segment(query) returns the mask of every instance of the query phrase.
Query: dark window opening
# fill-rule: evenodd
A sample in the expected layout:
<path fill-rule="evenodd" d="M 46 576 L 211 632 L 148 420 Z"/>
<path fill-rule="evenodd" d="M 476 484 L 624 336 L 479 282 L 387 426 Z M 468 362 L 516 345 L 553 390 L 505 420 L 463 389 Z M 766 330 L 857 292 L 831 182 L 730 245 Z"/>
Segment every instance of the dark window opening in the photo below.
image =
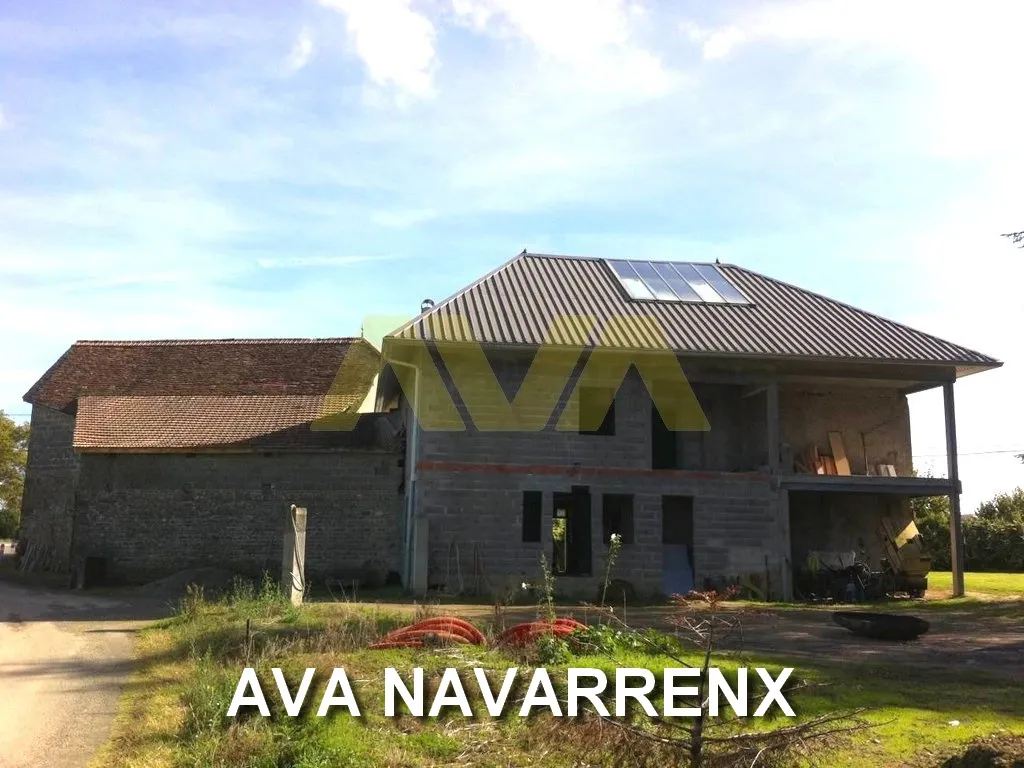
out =
<path fill-rule="evenodd" d="M 678 469 L 678 444 L 677 433 L 668 427 L 656 405 L 652 401 L 652 413 L 651 417 L 652 433 L 652 469 Z"/>
<path fill-rule="evenodd" d="M 579 397 L 579 434 L 601 436 L 615 436 L 615 390 L 611 388 L 581 387 Z"/>
<path fill-rule="evenodd" d="M 662 496 L 662 544 L 693 546 L 693 513 L 694 499 L 690 496 Z"/>
<path fill-rule="evenodd" d="M 633 542 L 634 521 L 634 500 L 632 495 L 624 494 L 605 494 L 602 499 L 602 514 L 603 530 L 602 537 L 605 544 L 609 544 L 612 535 L 620 536 L 622 544 L 629 544 Z"/>
<path fill-rule="evenodd" d="M 522 542 L 535 543 L 541 541 L 542 523 L 542 504 L 543 496 L 541 491 L 524 491 L 523 496 L 522 519 Z"/>

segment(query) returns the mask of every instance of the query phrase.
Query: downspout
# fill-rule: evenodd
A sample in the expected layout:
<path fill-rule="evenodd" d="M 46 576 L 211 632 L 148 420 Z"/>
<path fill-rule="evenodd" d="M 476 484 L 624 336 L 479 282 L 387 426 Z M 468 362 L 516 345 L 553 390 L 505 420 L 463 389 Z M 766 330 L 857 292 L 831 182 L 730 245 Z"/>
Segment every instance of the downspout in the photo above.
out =
<path fill-rule="evenodd" d="M 412 539 L 413 522 L 415 513 L 416 484 L 418 479 L 418 447 L 420 392 L 420 370 L 415 364 L 388 359 L 388 365 L 411 368 L 414 374 L 414 393 L 411 408 L 411 430 L 408 449 L 408 464 L 406 490 L 405 542 L 405 589 L 412 590 L 415 570 L 415 554 Z"/>

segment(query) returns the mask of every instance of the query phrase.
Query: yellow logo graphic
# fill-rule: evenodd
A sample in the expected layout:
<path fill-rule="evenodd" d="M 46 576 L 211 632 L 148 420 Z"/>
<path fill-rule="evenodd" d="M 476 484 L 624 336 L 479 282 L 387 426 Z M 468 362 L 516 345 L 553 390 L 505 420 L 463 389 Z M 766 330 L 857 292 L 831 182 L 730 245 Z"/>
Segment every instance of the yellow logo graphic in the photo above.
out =
<path fill-rule="evenodd" d="M 537 432 L 545 429 L 560 406 L 564 404 L 555 426 L 558 431 L 597 431 L 631 367 L 636 369 L 666 426 L 672 431 L 706 431 L 711 428 L 675 354 L 670 350 L 661 327 L 653 318 L 629 316 L 612 318 L 600 327 L 592 316 L 565 316 L 554 318 L 523 377 L 520 363 L 492 356 L 474 339 L 466 317 L 431 315 L 423 319 L 427 332 L 421 334 L 414 325 L 398 335 L 383 336 L 379 372 L 390 367 L 421 428 L 428 431 L 466 431 L 465 413 L 476 431 Z M 350 431 L 357 425 L 359 416 L 352 404 L 352 393 L 369 390 L 368 375 L 377 373 L 375 356 L 368 348 L 355 345 L 346 355 L 313 429 Z M 381 318 L 370 318 L 364 326 L 364 337 L 374 339 L 366 330 L 381 326 Z M 508 393 L 512 380 L 522 379 L 512 395 Z M 584 404 L 580 395 L 584 390 L 591 393 Z M 568 396 L 564 391 L 570 383 L 574 384 Z M 431 341 L 442 337 L 453 341 Z"/>

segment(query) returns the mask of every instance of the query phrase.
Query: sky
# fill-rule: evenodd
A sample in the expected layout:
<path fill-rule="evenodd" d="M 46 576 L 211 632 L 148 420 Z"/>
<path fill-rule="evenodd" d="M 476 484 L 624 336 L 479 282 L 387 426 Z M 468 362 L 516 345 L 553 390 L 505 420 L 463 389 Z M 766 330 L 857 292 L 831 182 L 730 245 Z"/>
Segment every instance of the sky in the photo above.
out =
<path fill-rule="evenodd" d="M 356 336 L 366 315 L 413 316 L 424 298 L 442 299 L 522 250 L 612 257 L 731 262 L 789 281 L 994 356 L 1006 365 L 956 384 L 964 508 L 1024 483 L 1024 409 L 1020 409 L 1024 254 L 999 234 L 1024 227 L 1024 117 L 1018 96 L 1024 6 L 1009 3 L 842 0 L 701 3 L 594 0 L 404 0 L 79 2 L 0 3 L 0 409 L 27 415 L 23 394 L 76 338 Z M 941 395 L 926 392 L 911 399 L 914 449 L 918 470 L 945 473 Z"/>

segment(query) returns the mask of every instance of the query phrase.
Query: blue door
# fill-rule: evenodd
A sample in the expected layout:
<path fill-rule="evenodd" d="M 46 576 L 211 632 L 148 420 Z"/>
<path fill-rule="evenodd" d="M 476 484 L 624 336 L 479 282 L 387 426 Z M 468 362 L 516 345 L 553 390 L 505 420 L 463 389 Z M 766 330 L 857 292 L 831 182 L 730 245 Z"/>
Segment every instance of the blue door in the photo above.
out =
<path fill-rule="evenodd" d="M 663 592 L 667 595 L 684 595 L 694 589 L 694 575 L 687 545 L 669 544 L 663 544 L 662 569 Z"/>

